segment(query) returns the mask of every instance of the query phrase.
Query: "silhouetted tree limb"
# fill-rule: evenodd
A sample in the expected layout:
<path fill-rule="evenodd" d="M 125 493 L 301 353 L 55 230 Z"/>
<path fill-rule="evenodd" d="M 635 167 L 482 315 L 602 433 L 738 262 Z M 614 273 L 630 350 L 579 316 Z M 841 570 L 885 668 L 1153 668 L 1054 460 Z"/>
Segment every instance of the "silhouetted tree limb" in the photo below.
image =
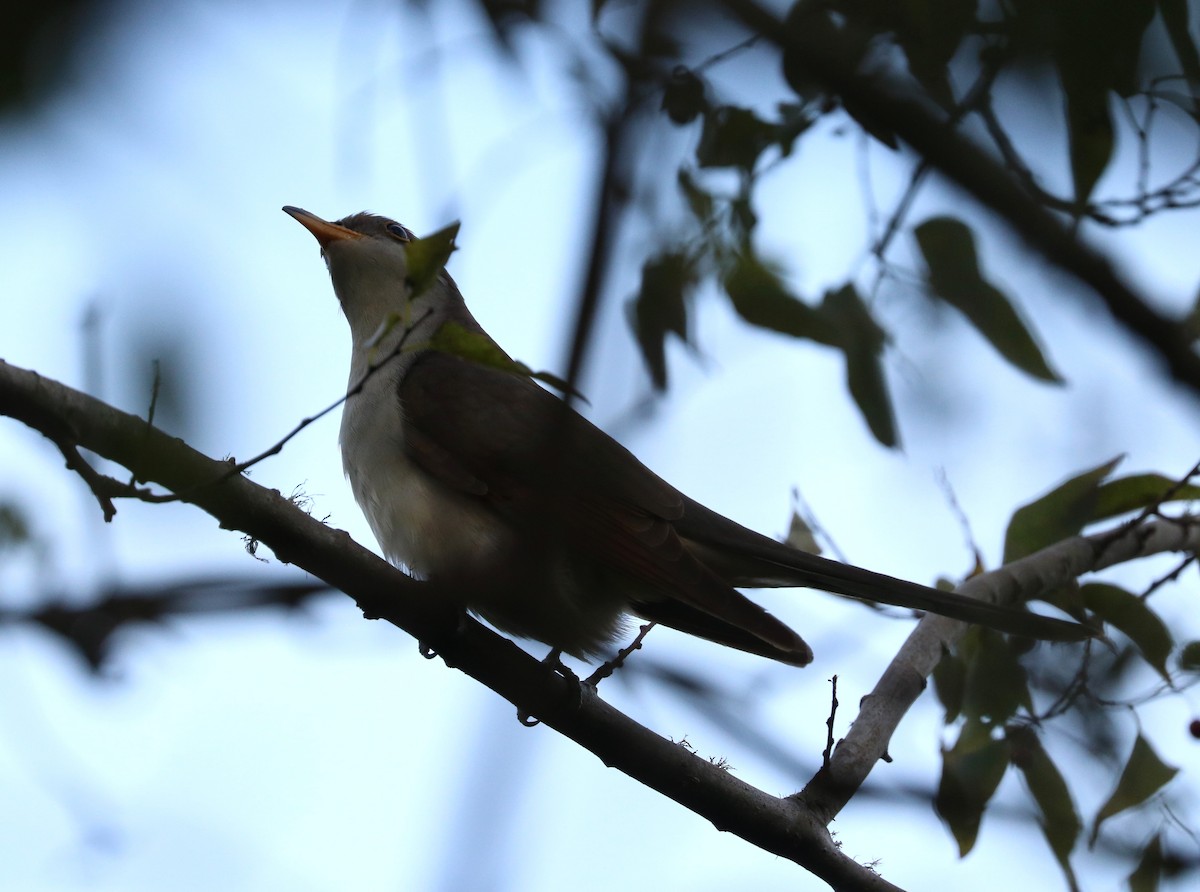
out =
<path fill-rule="evenodd" d="M 480 624 L 457 613 L 432 585 L 414 581 L 338 532 L 306 514 L 291 501 L 240 476 L 228 477 L 229 462 L 214 461 L 139 419 L 53 381 L 0 361 L 0 411 L 46 434 L 65 454 L 82 447 L 130 469 L 136 481 L 163 486 L 217 518 L 223 528 L 238 530 L 270 547 L 281 561 L 297 565 L 351 596 L 368 617 L 384 618 L 413 635 L 452 666 L 487 685 L 517 707 L 592 751 L 602 760 L 759 847 L 796 862 L 839 889 L 889 889 L 895 887 L 840 852 L 825 827 L 886 751 L 893 729 L 920 693 L 945 644 L 966 631 L 964 625 L 930 616 L 921 622 L 882 680 L 829 765 L 796 797 L 775 797 L 746 784 L 705 759 L 643 727 L 600 700 L 593 689 L 563 677 Z M 1198 548 L 1200 527 L 1193 523 L 1160 520 L 1147 526 L 1132 526 L 1104 536 L 1073 539 L 965 584 L 964 593 L 1005 601 L 1035 595 L 1081 573 L 1156 551 Z M 108 496 L 138 498 L 145 490 L 106 479 Z M 99 475 L 86 475 L 94 489 Z"/>
<path fill-rule="evenodd" d="M 354 542 L 347 535 L 312 518 L 283 496 L 243 478 L 224 475 L 231 462 L 216 462 L 143 421 L 52 380 L 0 361 L 0 411 L 44 433 L 56 443 L 84 448 L 130 469 L 138 481 L 163 486 L 215 517 L 224 529 L 238 530 L 270 547 L 281 561 L 293 563 L 351 596 L 368 617 L 385 619 L 408 632 L 454 667 L 483 683 L 517 707 L 590 750 L 605 762 L 755 845 L 797 863 L 837 889 L 886 890 L 897 888 L 840 852 L 826 828 L 794 801 L 764 793 L 691 751 L 643 727 L 602 701 L 591 688 L 580 688 L 479 623 L 459 615 L 429 584 L 416 582 Z"/>

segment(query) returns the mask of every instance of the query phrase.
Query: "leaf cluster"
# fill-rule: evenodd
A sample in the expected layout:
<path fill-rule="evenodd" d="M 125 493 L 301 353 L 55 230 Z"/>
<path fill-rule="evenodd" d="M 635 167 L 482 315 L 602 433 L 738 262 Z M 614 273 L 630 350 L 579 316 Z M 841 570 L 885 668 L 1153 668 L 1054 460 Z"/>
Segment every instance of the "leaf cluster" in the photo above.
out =
<path fill-rule="evenodd" d="M 1038 813 L 1044 837 L 1071 888 L 1078 887 L 1071 858 L 1086 829 L 1056 756 L 1048 750 L 1044 738 L 1056 727 L 1077 723 L 1086 728 L 1094 748 L 1103 737 L 1106 758 L 1123 761 L 1114 790 L 1096 811 L 1085 839 L 1094 846 L 1107 819 L 1139 808 L 1151 819 L 1164 789 L 1179 771 L 1163 762 L 1142 730 L 1135 728 L 1133 745 L 1124 757 L 1115 752 L 1128 737 L 1129 704 L 1119 695 L 1120 683 L 1139 662 L 1162 678 L 1162 692 L 1195 680 L 1197 642 L 1176 643 L 1164 621 L 1149 603 L 1150 591 L 1138 595 L 1111 583 L 1094 582 L 1047 594 L 1043 599 L 1079 617 L 1090 615 L 1119 636 L 1108 659 L 1090 659 L 1088 644 L 1083 654 L 1037 653 L 1028 642 L 976 627 L 944 655 L 934 674 L 935 690 L 945 712 L 945 721 L 957 729 L 955 741 L 943 749 L 943 769 L 935 806 L 965 855 L 973 848 L 988 807 L 1009 767 L 1017 769 Z M 1130 523 L 1137 523 L 1169 504 L 1200 499 L 1200 488 L 1189 480 L 1173 481 L 1155 473 L 1112 478 L 1119 457 L 1073 477 L 1017 510 L 1009 523 L 1005 543 L 1006 564 L 1078 534 L 1096 522 L 1136 512 Z M 1157 881 L 1152 854 L 1163 842 L 1160 832 L 1144 842 L 1138 868 L 1142 882 Z M 1051 684 L 1036 684 L 1048 665 L 1060 667 Z"/>

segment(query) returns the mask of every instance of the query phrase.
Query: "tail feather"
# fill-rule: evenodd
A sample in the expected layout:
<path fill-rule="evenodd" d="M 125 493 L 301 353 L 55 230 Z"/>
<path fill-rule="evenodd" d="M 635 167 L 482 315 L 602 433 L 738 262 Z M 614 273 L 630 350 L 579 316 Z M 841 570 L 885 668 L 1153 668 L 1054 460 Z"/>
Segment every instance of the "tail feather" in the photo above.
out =
<path fill-rule="evenodd" d="M 777 634 L 769 641 L 745 629 L 677 600 L 663 599 L 661 600 L 635 602 L 630 605 L 635 613 L 644 618 L 674 629 L 730 647 L 799 667 L 807 666 L 813 659 L 812 651 L 799 635 L 781 623 L 775 622 L 790 638 L 784 643 Z"/>
<path fill-rule="evenodd" d="M 1081 641 L 1096 635 L 1087 625 L 969 598 L 803 552 L 742 527 L 689 499 L 684 518 L 675 525 L 705 565 L 731 586 L 749 588 L 810 587 L 866 601 L 930 612 L 1009 633 L 1051 641 Z"/>

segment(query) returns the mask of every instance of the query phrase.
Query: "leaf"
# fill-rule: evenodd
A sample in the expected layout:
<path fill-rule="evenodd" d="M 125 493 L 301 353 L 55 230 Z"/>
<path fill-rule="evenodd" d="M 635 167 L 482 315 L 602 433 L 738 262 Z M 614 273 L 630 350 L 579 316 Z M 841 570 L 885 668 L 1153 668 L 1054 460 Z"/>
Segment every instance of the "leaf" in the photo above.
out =
<path fill-rule="evenodd" d="M 1107 167 L 1115 144 L 1114 130 L 1108 106 L 1108 90 L 1104 85 L 1093 81 L 1073 81 L 1069 86 L 1064 78 L 1064 89 L 1066 93 L 1066 121 L 1068 130 L 1069 152 L 1075 201 L 1080 208 L 1086 204 L 1099 179 Z"/>
<path fill-rule="evenodd" d="M 945 710 L 944 723 L 949 724 L 958 718 L 962 711 L 966 682 L 966 665 L 961 656 L 952 652 L 948 649 L 943 649 L 942 656 L 932 673 L 935 693 Z"/>
<path fill-rule="evenodd" d="M 1058 19 L 1050 27 L 1052 61 L 1057 68 L 1064 97 L 1071 169 L 1076 202 L 1081 206 L 1087 202 L 1113 155 L 1114 131 L 1109 104 L 1111 94 L 1127 97 L 1141 89 L 1139 65 L 1145 32 L 1155 16 L 1156 4 L 1150 0 L 1125 0 L 1119 3 L 1074 3 L 1054 4 L 1052 8 Z"/>
<path fill-rule="evenodd" d="M 846 64 L 851 68 L 855 67 L 866 51 L 868 38 L 857 29 L 848 28 L 844 31 L 839 25 L 840 17 L 835 20 L 835 11 L 822 4 L 812 3 L 791 3 L 784 24 L 785 34 L 800 32 L 824 45 L 837 46 L 844 56 Z M 803 49 L 803 42 L 784 39 L 783 44 L 782 70 L 786 81 L 793 91 L 804 100 L 824 90 L 819 79 L 810 74 Z"/>
<path fill-rule="evenodd" d="M 405 250 L 408 269 L 408 282 L 411 289 L 410 298 L 417 298 L 434 283 L 444 268 L 451 254 L 456 248 L 454 241 L 461 225 L 456 221 L 430 235 L 413 240 L 405 245 Z"/>
<path fill-rule="evenodd" d="M 791 547 L 809 554 L 819 555 L 823 552 L 816 538 L 812 529 L 802 516 L 797 512 L 793 510 L 789 526 L 789 530 L 783 542 Z"/>
<path fill-rule="evenodd" d="M 1134 743 L 1131 754 L 1112 794 L 1098 812 L 1089 840 L 1089 847 L 1094 845 L 1103 822 L 1115 815 L 1143 803 L 1173 779 L 1180 769 L 1164 764 L 1140 732 Z"/>
<path fill-rule="evenodd" d="M 1013 764 L 1020 770 L 1041 814 L 1040 824 L 1045 838 L 1060 865 L 1071 888 L 1078 888 L 1069 857 L 1082 831 L 1082 823 L 1065 780 L 1032 728 L 1022 726 L 1008 730 L 1008 738 L 1013 746 Z"/>
<path fill-rule="evenodd" d="M 1110 624 L 1127 636 L 1135 645 L 1149 664 L 1169 683 L 1170 677 L 1166 664 L 1173 646 L 1173 641 L 1169 631 L 1159 616 L 1149 608 L 1144 600 L 1119 587 L 1107 584 L 1090 583 L 1080 588 L 1084 605 L 1101 619 Z"/>
<path fill-rule="evenodd" d="M 756 115 L 750 109 L 726 105 L 713 108 L 706 112 L 701 135 L 696 151 L 697 164 L 702 168 L 721 167 L 738 167 L 748 172 L 753 170 L 758 158 L 771 142 L 771 126 Z"/>
<path fill-rule="evenodd" d="M 1170 495 L 1170 501 L 1182 501 L 1200 499 L 1200 486 L 1188 484 L 1180 486 L 1178 481 L 1160 474 L 1146 473 L 1116 479 L 1102 484 L 1099 489 L 1092 521 L 1103 520 L 1133 511 L 1161 504 Z"/>
<path fill-rule="evenodd" d="M 965 37 L 977 29 L 976 12 L 977 0 L 940 0 L 936 3 L 924 2 L 884 2 L 876 5 L 888 18 L 888 23 L 894 31 L 898 45 L 903 49 L 909 69 L 937 102 L 949 109 L 955 101 L 949 82 L 950 64 Z"/>
<path fill-rule="evenodd" d="M 630 303 L 630 319 L 655 386 L 658 390 L 665 390 L 667 383 L 665 340 L 672 333 L 683 341 L 687 341 L 687 298 L 695 288 L 697 277 L 694 262 L 685 254 L 672 252 L 651 257 L 643 265 L 640 291 Z"/>
<path fill-rule="evenodd" d="M 789 154 L 796 139 L 812 125 L 816 117 L 805 106 L 797 104 L 780 104 L 778 121 L 763 120 L 751 109 L 729 105 L 707 109 L 704 114 L 704 123 L 696 152 L 696 161 L 701 168 L 733 167 L 751 174 L 763 150 L 776 145 L 784 157 Z"/>
<path fill-rule="evenodd" d="M 687 202 L 689 209 L 700 223 L 705 223 L 712 217 L 714 209 L 713 197 L 705 190 L 699 186 L 687 168 L 680 168 L 677 177 L 677 183 Z"/>
<path fill-rule="evenodd" d="M 775 126 L 775 142 L 778 146 L 783 157 L 789 156 L 793 148 L 796 139 L 811 127 L 819 117 L 807 103 L 789 103 L 781 102 L 776 105 L 778 120 Z"/>
<path fill-rule="evenodd" d="M 775 269 L 751 254 L 742 253 L 736 259 L 731 269 L 724 278 L 722 284 L 736 312 L 750 324 L 794 337 L 810 339 L 828 345 L 837 345 L 837 334 L 815 309 L 802 301 L 790 292 Z"/>
<path fill-rule="evenodd" d="M 1017 510 L 1010 521 L 1006 533 L 1004 556 L 1004 564 L 1028 555 L 1078 533 L 1094 517 L 1100 483 L 1115 469 L 1124 456 L 1118 457 L 1068 480 L 1047 494 Z"/>
<path fill-rule="evenodd" d="M 815 308 L 795 297 L 788 289 L 775 269 L 751 253 L 740 253 L 722 282 L 736 312 L 748 323 L 777 332 L 839 348 L 845 356 L 848 388 L 873 434 L 883 445 L 894 446 L 897 441 L 894 417 L 881 364 L 881 354 L 887 341 L 886 334 L 877 324 L 851 285 L 826 293 L 821 305 Z"/>
<path fill-rule="evenodd" d="M 0 506 L 0 552 L 23 545 L 31 539 L 30 527 L 26 516 L 19 506 L 10 502 L 2 502 Z"/>
<path fill-rule="evenodd" d="M 1162 852 L 1161 834 L 1155 834 L 1143 849 L 1142 855 L 1137 866 L 1127 879 L 1130 892 L 1157 892 L 1163 874 L 1164 860 Z"/>
<path fill-rule="evenodd" d="M 1197 49 L 1189 27 L 1189 7 L 1188 0 L 1158 0 L 1158 9 L 1186 80 L 1195 88 L 1200 82 L 1200 57 L 1197 53 Z"/>
<path fill-rule="evenodd" d="M 826 293 L 820 311 L 832 331 L 836 332 L 838 344 L 845 356 L 848 388 L 874 437 L 883 445 L 891 447 L 898 445 L 898 437 L 892 405 L 882 365 L 882 353 L 887 341 L 887 334 L 876 322 L 852 285 L 848 284 L 839 289 Z"/>
<path fill-rule="evenodd" d="M 977 626 L 971 628 L 959 649 L 966 666 L 962 711 L 969 720 L 990 719 L 993 724 L 1002 724 L 1016 714 L 1019 708 L 1032 709 L 1032 701 L 1028 686 L 1027 674 L 1017 658 L 1017 654 L 1004 635 L 991 629 Z"/>
<path fill-rule="evenodd" d="M 825 3 L 791 3 L 784 25 L 785 37 L 783 41 L 782 72 L 788 85 L 806 105 L 820 103 L 824 112 L 836 107 L 831 100 L 821 100 L 827 86 L 822 78 L 811 74 L 803 48 L 806 42 L 813 41 L 835 48 L 838 55 L 851 70 L 856 69 L 872 44 L 872 36 L 867 29 L 841 26 L 845 20 L 839 12 Z M 893 150 L 899 147 L 894 131 L 871 116 L 870 112 L 851 100 L 842 98 L 842 105 L 846 113 L 870 135 Z M 788 40 L 786 34 L 803 33 L 803 40 Z"/>
<path fill-rule="evenodd" d="M 758 221 L 757 216 L 753 208 L 748 188 L 745 192 L 735 197 L 729 201 L 729 221 L 740 242 L 748 243 Z"/>
<path fill-rule="evenodd" d="M 705 82 L 695 72 L 680 64 L 673 71 L 665 85 L 661 107 L 673 123 L 683 126 L 690 123 L 707 110 L 706 89 Z"/>
<path fill-rule="evenodd" d="M 993 739 L 987 726 L 968 721 L 964 726 L 953 748 L 949 750 L 943 749 L 943 770 L 934 804 L 939 815 L 949 828 L 959 846 L 960 857 L 968 854 L 976 841 L 984 810 L 995 792 L 1008 766 L 1012 747 L 1006 739 Z"/>
<path fill-rule="evenodd" d="M 1200 641 L 1190 641 L 1181 648 L 1178 660 L 1180 668 L 1185 671 L 1192 672 L 1200 672 Z"/>
<path fill-rule="evenodd" d="M 936 217 L 925 221 L 914 229 L 917 242 L 928 269 L 928 285 L 933 294 L 962 313 L 979 332 L 1010 363 L 1031 376 L 1047 382 L 1061 383 L 1062 379 L 1048 364 L 1035 339 L 1006 296 L 983 278 L 979 265 L 974 237 L 970 229 L 959 220 L 948 217 Z"/>
<path fill-rule="evenodd" d="M 470 330 L 455 322 L 449 321 L 441 326 L 429 342 L 429 347 L 499 371 L 544 382 L 562 392 L 580 398 L 580 394 L 572 389 L 560 378 L 548 372 L 534 372 L 525 364 L 511 358 L 488 336 L 482 332 Z"/>

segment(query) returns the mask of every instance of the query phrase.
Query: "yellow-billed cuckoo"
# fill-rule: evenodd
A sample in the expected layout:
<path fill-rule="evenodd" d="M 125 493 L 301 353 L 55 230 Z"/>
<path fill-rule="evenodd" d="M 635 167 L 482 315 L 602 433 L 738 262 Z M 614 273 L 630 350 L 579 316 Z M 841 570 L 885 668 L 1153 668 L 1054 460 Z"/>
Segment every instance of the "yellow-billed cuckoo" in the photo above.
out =
<path fill-rule="evenodd" d="M 340 436 L 343 464 L 355 496 L 388 560 L 462 595 L 462 605 L 508 633 L 540 641 L 584 659 L 604 654 L 623 633 L 625 616 L 632 614 L 729 646 L 799 666 L 811 662 L 811 649 L 795 632 L 737 591 L 736 587 L 813 587 L 864 600 L 929 611 L 1019 634 L 1048 639 L 1076 640 L 1089 636 L 1085 626 L 966 598 L 811 555 L 749 530 L 690 499 L 652 472 L 630 452 L 528 377 L 429 344 L 447 322 L 487 339 L 445 270 L 418 294 L 410 285 L 406 251 L 413 234 L 391 219 L 362 212 L 331 223 L 294 206 L 283 208 L 318 240 L 353 340 L 349 386 L 363 385 L 344 405 Z"/>

